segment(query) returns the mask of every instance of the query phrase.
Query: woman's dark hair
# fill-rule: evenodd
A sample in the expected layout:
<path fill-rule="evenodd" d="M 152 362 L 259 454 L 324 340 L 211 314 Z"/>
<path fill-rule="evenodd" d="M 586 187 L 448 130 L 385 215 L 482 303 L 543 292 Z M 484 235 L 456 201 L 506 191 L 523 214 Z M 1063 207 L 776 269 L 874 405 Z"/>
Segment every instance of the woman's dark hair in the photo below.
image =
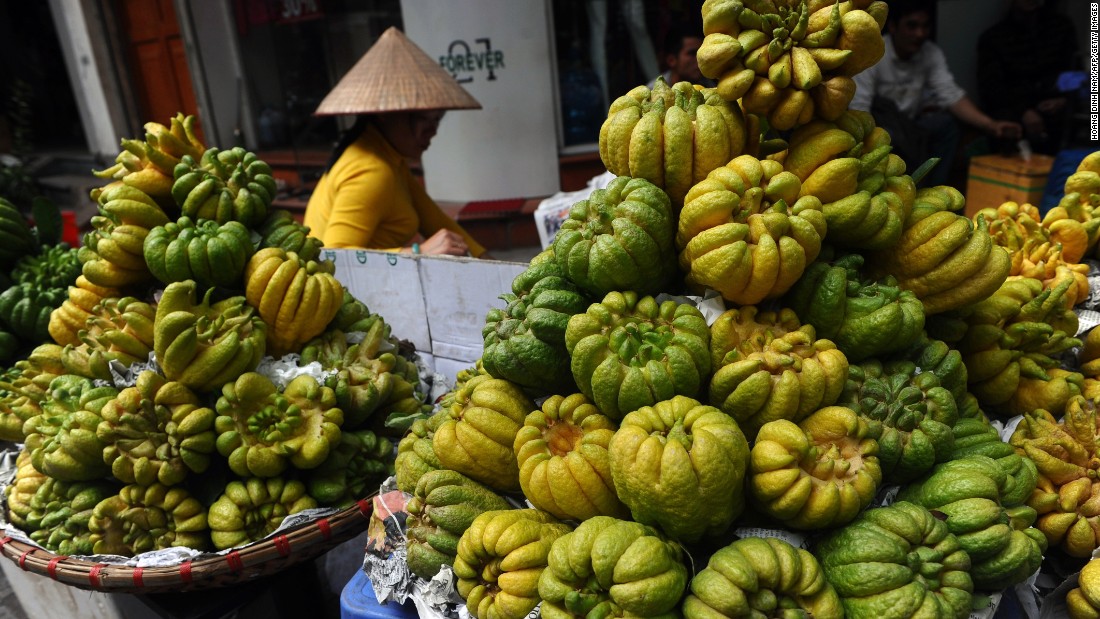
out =
<path fill-rule="evenodd" d="M 896 23 L 908 14 L 919 12 L 926 12 L 932 19 L 935 24 L 936 10 L 936 3 L 931 0 L 890 0 L 887 18 L 888 23 Z"/>
<path fill-rule="evenodd" d="M 323 172 L 326 173 L 330 170 L 346 149 L 360 137 L 372 118 L 371 114 L 362 114 L 357 116 L 354 124 L 342 134 L 326 164 Z"/>

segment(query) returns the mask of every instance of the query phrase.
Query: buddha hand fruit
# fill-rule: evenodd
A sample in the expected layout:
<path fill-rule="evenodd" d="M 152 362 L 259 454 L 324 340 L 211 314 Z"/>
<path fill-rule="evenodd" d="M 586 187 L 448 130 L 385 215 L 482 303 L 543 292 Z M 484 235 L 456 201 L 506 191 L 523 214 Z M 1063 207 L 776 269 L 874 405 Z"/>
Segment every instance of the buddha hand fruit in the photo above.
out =
<path fill-rule="evenodd" d="M 115 165 L 104 170 L 93 172 L 97 177 L 116 180 L 109 187 L 118 184 L 140 190 L 155 198 L 161 207 L 174 209 L 178 206 L 173 202 L 171 192 L 174 167 L 185 157 L 200 158 L 205 148 L 195 131 L 196 116 L 179 114 L 172 118 L 168 127 L 156 122 L 149 122 L 144 125 L 145 139 L 122 139 L 123 149 L 115 160 Z M 102 201 L 102 190 L 93 190 L 92 198 Z"/>
<path fill-rule="evenodd" d="M 937 466 L 931 474 L 919 483 L 908 486 L 899 494 L 899 498 L 915 502 L 944 515 L 947 528 L 957 537 L 961 548 L 966 551 L 971 561 L 970 575 L 976 589 L 997 591 L 1024 581 L 1038 569 L 1047 546 L 1043 533 L 1031 526 L 1035 519 L 1035 510 L 1023 505 L 1006 504 L 1002 497 L 1013 494 L 1019 484 L 1028 484 L 1032 477 L 1011 477 L 998 463 L 985 456 L 967 456 Z"/>
<path fill-rule="evenodd" d="M 574 315 L 566 327 L 565 344 L 571 355 L 571 368 L 578 387 L 605 415 L 616 420 L 637 409 L 677 395 L 698 396 L 710 374 L 709 330 L 701 313 L 694 306 L 669 300 L 659 303 L 652 297 L 629 292 L 609 292 L 602 302 L 590 305 L 586 313 Z"/>
<path fill-rule="evenodd" d="M 435 453 L 432 445 L 435 432 L 442 423 L 449 418 L 449 407 L 442 407 L 439 411 L 428 418 L 414 421 L 398 444 L 395 462 L 395 476 L 398 489 L 409 494 L 413 493 L 420 478 L 428 472 L 444 468 Z"/>
<path fill-rule="evenodd" d="M 165 289 L 157 306 L 154 328 L 154 347 L 158 364 L 168 379 L 177 381 L 198 392 L 215 391 L 245 373 L 255 369 L 266 351 L 267 334 L 269 327 L 239 295 L 211 304 L 212 289 L 208 289 L 201 302 L 196 299 L 197 286 L 193 280 L 169 284 Z"/>
<path fill-rule="evenodd" d="M 407 560 L 410 570 L 422 578 L 429 579 L 435 576 L 443 565 L 453 565 L 460 537 L 470 526 L 476 517 L 487 511 L 511 509 L 509 503 L 495 493 L 458 472 L 447 470 L 435 470 L 427 473 L 421 477 L 407 505 L 409 516 L 406 529 L 407 547 Z"/>
<path fill-rule="evenodd" d="M 435 430 L 432 439 L 432 447 L 441 467 L 459 472 L 494 489 L 506 492 L 520 489 L 519 470 L 513 446 L 516 436 L 528 413 L 536 409 L 535 405 L 515 384 L 486 375 L 480 375 L 471 379 L 456 392 L 450 407 L 442 411 L 445 415 Z"/>
<path fill-rule="evenodd" d="M 310 228 L 299 223 L 295 220 L 289 211 L 280 209 L 271 212 L 260 226 L 258 230 L 261 237 L 259 248 L 277 247 L 287 252 L 294 252 L 301 258 L 305 260 L 314 260 L 319 256 L 323 243 L 316 237 L 310 236 Z"/>
<path fill-rule="evenodd" d="M 36 247 L 34 237 L 30 226 L 20 210 L 8 200 L 0 196 L 0 264 L 7 266 L 13 265 L 24 256 L 33 253 Z"/>
<path fill-rule="evenodd" d="M 900 289 L 895 279 L 889 276 L 877 281 L 867 279 L 860 273 L 864 258 L 858 254 L 850 254 L 829 262 L 814 262 L 784 298 L 784 302 L 796 312 L 801 320 L 814 326 L 819 337 L 833 341 L 851 363 L 901 350 L 915 343 L 923 331 L 925 322 L 923 305 L 912 292 Z"/>
<path fill-rule="evenodd" d="M 94 553 L 128 556 L 178 546 L 204 550 L 208 548 L 207 509 L 183 487 L 171 487 L 155 483 L 148 486 L 135 484 L 124 487 L 118 494 L 97 504 L 89 522 Z"/>
<path fill-rule="evenodd" d="M 600 156 L 608 170 L 619 176 L 645 179 L 667 192 L 675 211 L 682 206 L 685 195 L 692 185 L 703 180 L 710 171 L 744 152 L 750 142 L 759 142 L 759 136 L 750 135 L 740 106 L 731 100 L 723 99 L 715 89 L 696 89 L 690 82 L 684 81 L 669 85 L 659 76 L 653 87 L 639 86 L 613 101 L 599 135 Z"/>
<path fill-rule="evenodd" d="M 507 306 L 503 309 L 493 308 L 488 311 L 482 334 L 484 341 L 482 360 L 488 372 L 495 377 L 510 380 L 526 387 L 554 392 L 574 390 L 574 382 L 570 372 L 569 355 L 565 345 L 565 330 L 571 316 L 584 312 L 590 302 L 567 278 L 551 252 L 544 252 L 532 260 L 531 265 L 512 281 L 512 294 L 501 295 Z"/>
<path fill-rule="evenodd" d="M 210 506 L 207 516 L 211 542 L 216 549 L 221 550 L 260 540 L 276 530 L 286 516 L 317 507 L 317 502 L 307 494 L 305 485 L 299 480 L 287 480 L 281 477 L 265 478 L 250 477 L 246 479 L 230 481 L 226 486 L 224 493 Z"/>
<path fill-rule="evenodd" d="M 877 360 L 870 360 L 849 367 L 849 380 L 838 403 L 853 410 L 868 423 L 869 436 L 879 444 L 878 457 L 884 480 L 893 483 L 907 483 L 926 473 L 937 463 L 954 457 L 954 437 L 952 429 L 958 419 L 958 409 L 952 394 L 940 385 L 939 378 L 932 372 L 919 370 L 913 362 L 895 361 L 884 364 Z"/>
<path fill-rule="evenodd" d="M 321 385 L 309 374 L 300 375 L 289 382 L 281 393 L 267 377 L 250 371 L 224 386 L 216 407 L 218 415 L 215 420 L 216 444 L 218 451 L 229 460 L 229 468 L 239 476 L 273 477 L 280 475 L 290 464 L 299 469 L 311 469 L 321 465 L 340 440 L 343 415 L 336 405 L 334 391 Z"/>
<path fill-rule="evenodd" d="M 661 292 L 676 274 L 675 246 L 673 242 L 675 219 L 668 195 L 658 187 L 644 179 L 619 176 L 604 189 L 597 189 L 586 199 L 574 204 L 553 241 L 553 254 L 564 275 L 576 285 L 591 295 L 598 296 L 617 290 L 633 290 L 641 294 Z"/>
<path fill-rule="evenodd" d="M 974 585 L 969 574 L 970 559 L 946 524 L 924 508 L 912 503 L 900 501 L 889 506 L 867 510 L 855 521 L 833 533 L 815 547 L 815 553 L 820 559 L 826 578 L 839 595 L 847 617 L 855 619 L 880 619 L 886 615 L 900 617 L 922 616 L 963 619 L 969 616 Z"/>
<path fill-rule="evenodd" d="M 817 529 L 830 528 L 850 522 L 874 497 L 882 478 L 877 456 L 878 446 L 868 435 L 867 423 L 850 410 L 839 405 L 820 409 L 797 425 L 787 420 L 772 421 L 764 425 L 758 433 L 750 456 L 751 472 L 748 488 L 755 503 L 763 513 L 782 522 L 786 526 L 797 529 Z"/>
<path fill-rule="evenodd" d="M 0 321 L 22 340 L 32 344 L 37 344 L 50 341 L 49 323 L 52 312 L 63 303 L 66 297 L 65 291 L 60 288 L 39 288 L 32 284 L 19 284 L 9 287 L 0 294 Z"/>
<path fill-rule="evenodd" d="M 1057 423 L 1049 411 L 1039 410 L 1026 414 L 1009 441 L 1018 452 L 1034 463 L 1038 473 L 1037 488 L 1027 499 L 1027 504 L 1039 514 L 1035 526 L 1043 533 L 1050 544 L 1060 546 L 1069 556 L 1089 557 L 1100 544 L 1097 525 L 1100 520 L 1100 512 L 1093 497 L 1098 489 L 1097 472 L 1100 466 L 1097 454 L 1100 450 L 1096 436 L 1097 421 L 1096 402 L 1078 395 L 1069 401 L 1062 423 Z"/>
<path fill-rule="evenodd" d="M 907 226 L 896 245 L 873 254 L 870 259 L 878 274 L 895 276 L 901 288 L 911 291 L 922 301 L 927 316 L 966 306 L 986 298 L 999 288 L 1009 274 L 1011 263 L 1008 251 L 993 244 L 986 220 L 979 216 L 977 224 L 973 224 L 965 217 L 950 211 L 939 211 Z"/>
<path fill-rule="evenodd" d="M 384 323 L 376 321 L 360 343 L 347 346 L 343 333 L 336 331 L 331 333 L 338 336 L 338 341 L 332 344 L 330 352 L 335 353 L 344 347 L 345 353 L 331 368 L 337 371 L 326 378 L 325 385 L 334 389 L 338 405 L 344 414 L 344 429 L 360 428 L 378 412 L 382 412 L 388 425 L 391 421 L 388 416 L 409 406 L 414 411 L 418 411 L 421 404 L 416 391 L 419 385 L 419 375 L 416 365 L 395 350 L 380 353 L 380 347 L 387 342 L 381 338 L 386 329 Z"/>
<path fill-rule="evenodd" d="M 818 409 L 836 403 L 848 375 L 848 362 L 844 354 L 827 339 L 818 339 L 812 325 L 799 325 L 797 318 L 791 310 L 758 313 L 755 305 L 726 311 L 712 326 L 711 351 L 716 370 L 709 387 L 709 401 L 734 418 L 750 438 L 755 436 L 761 426 L 778 418 L 798 422 Z"/>
<path fill-rule="evenodd" d="M 34 351 L 31 358 L 19 361 L 0 376 L 0 440 L 23 442 L 25 438 L 24 429 L 26 421 L 42 412 L 42 404 L 47 398 L 51 381 L 66 372 L 60 363 L 55 363 L 56 367 L 38 364 L 33 361 Z M 52 349 L 58 349 L 57 345 L 42 345 Z"/>
<path fill-rule="evenodd" d="M 5 503 L 8 509 L 7 514 L 10 522 L 27 533 L 32 533 L 35 529 L 28 527 L 27 518 L 32 512 L 32 500 L 38 490 L 49 478 L 35 469 L 31 461 L 30 451 L 22 448 L 17 455 L 15 464 L 16 471 L 11 481 L 5 488 Z"/>
<path fill-rule="evenodd" d="M 724 532 L 745 507 L 741 490 L 748 462 L 748 443 L 735 421 L 717 409 L 684 396 L 677 396 L 650 406 L 644 406 L 626 416 L 609 444 L 612 478 L 619 497 L 630 509 L 634 520 L 659 527 L 668 536 L 679 541 L 692 542 Z"/>
<path fill-rule="evenodd" d="M 333 276 L 334 262 L 306 261 L 293 252 L 288 253 L 279 248 L 264 248 L 255 253 L 249 261 L 245 270 L 246 298 L 269 327 L 267 335 L 269 347 L 273 354 L 281 355 L 300 350 L 302 345 L 323 332 L 332 320 L 343 303 L 343 287 Z"/>
<path fill-rule="evenodd" d="M 143 246 L 144 259 L 153 275 L 162 282 L 169 283 L 193 280 L 203 288 L 216 286 L 229 289 L 239 289 L 246 264 L 254 252 L 249 231 L 241 222 L 232 221 L 222 224 L 209 220 L 194 221 L 186 215 L 175 221 L 153 228 L 145 238 Z"/>
<path fill-rule="evenodd" d="M 56 309 L 51 313 L 48 330 L 54 341 L 63 346 L 70 344 L 77 345 L 81 343 L 79 332 L 85 328 L 87 319 L 91 317 L 97 305 L 107 298 L 117 298 L 122 296 L 118 289 L 97 286 L 88 281 L 83 275 L 79 275 L 72 286 L 68 287 L 68 298 Z"/>
<path fill-rule="evenodd" d="M 48 477 L 37 490 L 30 501 L 30 510 L 25 516 L 25 525 L 31 539 L 49 550 L 66 556 L 75 554 L 88 555 L 93 553 L 95 541 L 91 525 L 94 509 L 104 500 L 117 494 L 118 488 L 115 484 L 102 480 L 69 482 Z"/>
<path fill-rule="evenodd" d="M 709 560 L 706 568 L 695 575 L 690 584 L 690 592 L 683 605 L 684 619 L 749 617 L 758 614 L 788 612 L 797 617 L 798 610 L 815 619 L 841 619 L 845 614 L 835 590 L 826 580 L 817 559 L 807 551 L 775 538 L 760 538 L 746 537 L 717 551 Z"/>
<path fill-rule="evenodd" d="M 331 449 L 329 455 L 321 465 L 309 471 L 307 478 L 309 494 L 321 504 L 348 507 L 358 500 L 368 496 L 377 489 L 380 482 L 393 473 L 393 445 L 388 439 L 376 435 L 368 430 L 342 431 L 339 443 Z"/>
<path fill-rule="evenodd" d="M 118 396 L 103 407 L 96 435 L 105 445 L 103 460 L 111 467 L 112 475 L 120 481 L 148 486 L 156 482 L 169 486 L 181 483 L 190 472 L 201 473 L 207 470 L 215 448 L 214 411 L 204 406 L 195 394 L 178 382 L 170 382 L 160 375 L 147 370 L 139 374 L 135 386 L 123 389 Z"/>
<path fill-rule="evenodd" d="M 851 77 L 876 63 L 882 57 L 885 47 L 881 32 L 886 16 L 885 2 L 861 3 L 862 9 L 846 4 L 843 12 L 837 3 L 826 4 L 802 0 L 777 2 L 714 2 L 703 5 L 704 41 L 699 50 L 699 67 L 702 74 L 718 81 L 717 91 L 728 101 L 740 100 L 747 111 L 767 115 L 769 124 L 782 131 L 807 123 L 816 116 L 833 119 L 846 109 L 855 91 Z"/>
<path fill-rule="evenodd" d="M 546 619 L 569 619 L 580 616 L 600 616 L 605 613 L 636 617 L 668 617 L 677 608 L 688 580 L 680 546 L 667 540 L 651 527 L 606 516 L 596 516 L 581 523 L 577 529 L 558 538 L 550 549 L 546 568 L 539 577 L 538 592 L 542 600 L 541 612 Z"/>
<path fill-rule="evenodd" d="M 106 298 L 95 306 L 78 335 L 80 345 L 64 345 L 60 359 L 68 372 L 93 379 L 114 380 L 108 363 L 115 361 L 126 367 L 148 360 L 150 352 L 154 351 L 155 329 L 155 310 L 152 306 L 133 297 Z"/>
<path fill-rule="evenodd" d="M 460 538 L 454 565 L 454 573 L 457 578 L 456 589 L 465 601 L 470 615 L 477 619 L 523 619 L 539 602 L 538 584 L 540 575 L 546 567 L 548 554 L 554 541 L 571 530 L 569 526 L 557 522 L 546 513 L 531 509 L 510 509 L 502 511 L 488 511 L 478 516 Z"/>
<path fill-rule="evenodd" d="M 112 387 L 97 387 L 88 379 L 71 375 L 54 378 L 50 383 L 39 414 L 27 420 L 23 430 L 26 437 L 26 448 L 31 452 L 33 467 L 49 476 L 64 481 L 87 481 L 104 477 L 110 470 L 103 460 L 104 445 L 95 432 L 102 419 L 100 415 L 103 407 L 117 396 L 118 391 Z"/>
<path fill-rule="evenodd" d="M 555 395 L 548 397 L 540 409 L 528 414 L 515 439 L 514 450 L 520 470 L 520 484 L 524 494 L 534 506 L 563 519 L 585 520 L 598 515 L 625 517 L 628 512 L 616 495 L 611 473 L 608 445 L 617 428 L 616 424 L 605 416 L 580 393 L 565 396 Z"/>
<path fill-rule="evenodd" d="M 780 163 L 742 155 L 715 169 L 688 192 L 680 215 L 676 239 L 681 269 L 687 272 L 688 287 L 715 289 L 728 301 L 741 305 L 750 305 L 781 296 L 801 277 L 807 265 L 816 259 L 826 232 L 826 220 L 821 211 L 821 201 L 813 196 L 800 197 L 801 183 L 794 174 L 784 171 Z"/>
<path fill-rule="evenodd" d="M 270 166 L 243 148 L 237 147 L 224 151 L 211 147 L 203 152 L 200 159 L 188 153 L 172 169 L 171 195 L 185 217 L 213 220 L 220 224 L 237 221 L 250 228 L 258 226 L 267 216 L 269 206 L 277 193 L 276 184 Z"/>
<path fill-rule="evenodd" d="M 12 281 L 19 284 L 31 284 L 38 288 L 66 288 L 72 285 L 81 273 L 81 268 L 76 249 L 70 247 L 64 243 L 51 246 L 42 246 L 40 254 L 25 256 L 17 262 L 11 273 Z"/>
<path fill-rule="evenodd" d="M 1066 596 L 1066 604 L 1071 619 L 1095 619 L 1100 616 L 1100 561 L 1090 560 L 1082 569 L 1078 578 L 1078 587 L 1069 591 Z"/>

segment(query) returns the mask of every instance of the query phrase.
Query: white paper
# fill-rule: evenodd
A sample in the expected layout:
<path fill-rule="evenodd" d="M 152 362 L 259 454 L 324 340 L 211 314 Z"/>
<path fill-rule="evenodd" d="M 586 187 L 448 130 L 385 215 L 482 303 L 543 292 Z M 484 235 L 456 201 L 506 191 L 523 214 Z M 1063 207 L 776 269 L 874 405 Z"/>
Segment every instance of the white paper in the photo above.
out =
<path fill-rule="evenodd" d="M 1063 619 L 1069 616 L 1068 609 L 1066 602 L 1066 595 L 1073 589 L 1079 585 L 1079 573 L 1075 573 L 1070 576 L 1061 584 L 1044 598 L 1043 598 L 1038 619 Z"/>
<path fill-rule="evenodd" d="M 983 608 L 971 611 L 969 615 L 969 619 L 991 619 L 994 615 L 1000 603 L 1003 594 L 1000 591 L 995 593 L 989 594 L 989 603 Z"/>
<path fill-rule="evenodd" d="M 797 548 L 809 549 L 809 543 L 808 539 L 805 535 L 791 531 L 756 527 L 739 527 L 733 530 L 736 537 L 743 538 L 753 537 L 758 538 L 774 538 L 785 542 Z"/>

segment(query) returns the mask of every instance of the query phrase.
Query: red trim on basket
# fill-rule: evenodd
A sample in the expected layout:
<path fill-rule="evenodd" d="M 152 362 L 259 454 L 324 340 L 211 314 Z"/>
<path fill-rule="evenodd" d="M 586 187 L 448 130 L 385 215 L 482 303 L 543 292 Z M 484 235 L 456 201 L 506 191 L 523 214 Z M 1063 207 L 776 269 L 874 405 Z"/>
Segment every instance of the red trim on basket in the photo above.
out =
<path fill-rule="evenodd" d="M 50 560 L 47 565 L 47 573 L 50 577 L 52 579 L 56 580 L 56 568 L 57 564 L 67 559 L 67 556 L 56 556 Z"/>
<path fill-rule="evenodd" d="M 273 542 L 280 555 L 284 557 L 288 556 L 292 550 L 286 535 L 281 534 L 273 538 Z"/>
<path fill-rule="evenodd" d="M 90 585 L 94 588 L 99 588 L 101 585 L 99 575 L 106 566 L 106 564 L 100 563 L 91 568 L 88 575 Z"/>
<path fill-rule="evenodd" d="M 357 503 L 361 514 L 368 517 L 371 515 L 372 507 L 371 502 L 365 499 L 360 499 Z"/>
<path fill-rule="evenodd" d="M 185 583 L 191 583 L 192 579 L 192 561 L 189 560 L 180 565 L 179 571 L 181 578 Z"/>
<path fill-rule="evenodd" d="M 226 560 L 231 570 L 237 572 L 243 569 L 243 562 L 240 557 L 239 552 L 234 550 L 227 554 Z"/>
<path fill-rule="evenodd" d="M 132 571 L 132 579 L 135 586 L 139 588 L 144 588 L 143 577 L 143 567 L 135 567 Z"/>
<path fill-rule="evenodd" d="M 317 526 L 323 537 L 327 540 L 331 537 L 331 527 L 328 518 L 322 518 L 317 521 Z"/>
<path fill-rule="evenodd" d="M 28 549 L 21 554 L 18 560 L 18 564 L 20 568 L 26 571 L 25 562 L 26 557 L 34 550 L 32 549 Z"/>

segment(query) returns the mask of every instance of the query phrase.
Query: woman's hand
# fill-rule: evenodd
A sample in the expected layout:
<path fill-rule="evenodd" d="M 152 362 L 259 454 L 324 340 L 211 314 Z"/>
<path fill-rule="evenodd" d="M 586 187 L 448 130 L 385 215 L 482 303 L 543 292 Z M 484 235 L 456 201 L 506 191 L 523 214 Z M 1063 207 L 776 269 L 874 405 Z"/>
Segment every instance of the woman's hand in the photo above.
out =
<path fill-rule="evenodd" d="M 420 244 L 420 249 L 422 254 L 431 255 L 444 255 L 463 256 L 467 255 L 469 250 L 464 238 L 459 234 L 451 230 L 444 228 L 439 230 L 429 238 Z"/>

